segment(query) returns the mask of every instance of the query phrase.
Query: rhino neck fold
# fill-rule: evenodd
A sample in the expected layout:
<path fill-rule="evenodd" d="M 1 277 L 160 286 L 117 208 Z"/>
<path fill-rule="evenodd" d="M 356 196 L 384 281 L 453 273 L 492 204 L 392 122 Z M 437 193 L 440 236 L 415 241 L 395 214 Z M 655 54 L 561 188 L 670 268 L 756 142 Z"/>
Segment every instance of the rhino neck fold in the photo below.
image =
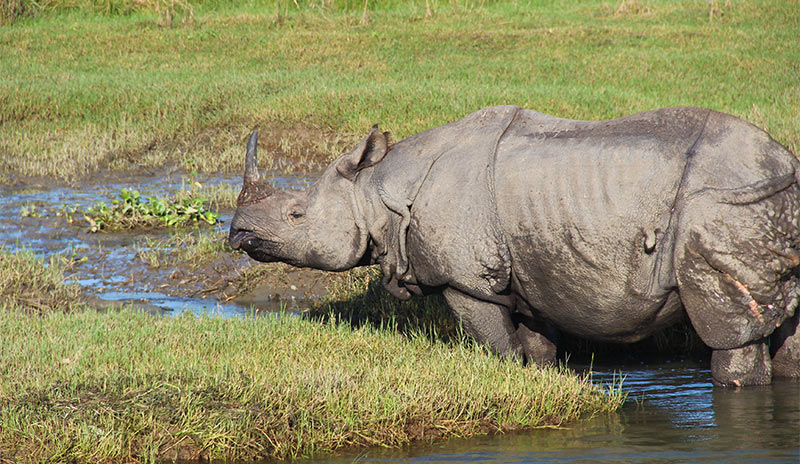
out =
<path fill-rule="evenodd" d="M 371 244 L 372 262 L 380 265 L 383 276 L 383 284 L 395 296 L 402 299 L 410 298 L 410 294 L 401 283 L 411 278 L 406 249 L 406 235 L 411 219 L 410 208 L 412 204 L 410 192 L 404 192 L 404 195 L 392 195 L 387 192 L 383 183 L 376 179 L 376 170 L 367 168 L 357 178 L 353 194 L 353 203 L 357 218 L 357 227 L 368 234 L 367 242 Z M 368 251 L 365 246 L 363 252 Z"/>
<path fill-rule="evenodd" d="M 480 269 L 464 269 L 464 273 L 486 276 L 479 282 L 469 281 L 466 286 L 479 288 L 479 294 L 493 295 L 507 288 L 510 274 L 510 256 L 498 218 L 494 196 L 494 168 L 498 145 L 521 112 L 520 107 L 504 106 L 484 109 L 448 125 L 426 131 L 398 142 L 384 160 L 373 168 L 364 170 L 357 180 L 357 187 L 364 199 L 364 210 L 367 216 L 366 224 L 375 247 L 374 253 L 387 281 L 396 282 L 401 286 L 407 281 L 426 280 L 421 284 L 438 285 L 440 279 L 425 274 L 411 275 L 408 251 L 408 234 L 414 218 L 427 223 L 451 222 L 465 227 L 458 243 L 447 243 L 442 254 L 452 267 L 462 269 L 460 262 L 465 259 L 461 250 L 467 249 L 480 254 L 475 260 Z M 475 212 L 481 213 L 486 221 L 472 221 Z M 463 190 L 464 185 L 473 180 L 479 182 L 471 189 Z M 473 243 L 483 244 L 479 253 Z M 436 232 L 426 230 L 421 233 L 428 235 Z"/>
<path fill-rule="evenodd" d="M 364 257 L 369 247 L 370 237 L 368 223 L 368 219 L 363 198 L 363 192 L 360 191 L 357 181 L 353 186 L 350 197 L 351 206 L 356 225 L 359 235 L 359 247 L 356 251 L 356 255 L 357 259 L 354 265 L 355 266 L 364 261 Z"/>

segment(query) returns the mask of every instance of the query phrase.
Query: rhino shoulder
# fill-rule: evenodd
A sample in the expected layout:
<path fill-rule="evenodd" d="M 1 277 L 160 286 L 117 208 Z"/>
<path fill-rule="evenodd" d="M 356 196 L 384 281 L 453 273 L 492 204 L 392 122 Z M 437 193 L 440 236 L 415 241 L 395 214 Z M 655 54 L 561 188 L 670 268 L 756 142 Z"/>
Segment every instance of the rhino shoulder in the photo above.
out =
<path fill-rule="evenodd" d="M 385 278 L 435 285 L 448 284 L 472 289 L 472 293 L 491 294 L 507 288 L 510 277 L 510 257 L 499 227 L 494 200 L 494 163 L 498 142 L 522 109 L 515 106 L 496 106 L 482 109 L 452 123 L 423 132 L 397 143 L 381 164 L 374 170 L 364 188 L 370 191 L 373 212 L 382 218 L 374 221 L 371 233 Z M 408 275 L 412 267 L 415 275 Z"/>

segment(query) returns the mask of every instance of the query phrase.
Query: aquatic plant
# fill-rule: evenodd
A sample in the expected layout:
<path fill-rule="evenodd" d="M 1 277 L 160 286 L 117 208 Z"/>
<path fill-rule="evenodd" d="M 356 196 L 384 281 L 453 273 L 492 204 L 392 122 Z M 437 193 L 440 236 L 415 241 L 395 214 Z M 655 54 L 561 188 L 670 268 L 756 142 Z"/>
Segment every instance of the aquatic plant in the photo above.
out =
<path fill-rule="evenodd" d="M 36 204 L 25 204 L 20 209 L 20 216 L 24 218 L 25 217 L 39 218 L 42 217 L 42 211 L 38 208 Z"/>
<path fill-rule="evenodd" d="M 162 199 L 152 196 L 143 199 L 139 191 L 132 189 L 122 189 L 118 199 L 113 200 L 110 206 L 105 203 L 100 203 L 84 212 L 84 217 L 89 224 L 89 232 L 98 232 L 103 230 L 126 229 L 141 227 L 174 227 L 188 224 L 205 223 L 212 225 L 217 223 L 219 215 L 215 212 L 208 210 L 206 206 L 208 199 L 202 196 L 191 195 L 178 197 L 171 199 Z"/>

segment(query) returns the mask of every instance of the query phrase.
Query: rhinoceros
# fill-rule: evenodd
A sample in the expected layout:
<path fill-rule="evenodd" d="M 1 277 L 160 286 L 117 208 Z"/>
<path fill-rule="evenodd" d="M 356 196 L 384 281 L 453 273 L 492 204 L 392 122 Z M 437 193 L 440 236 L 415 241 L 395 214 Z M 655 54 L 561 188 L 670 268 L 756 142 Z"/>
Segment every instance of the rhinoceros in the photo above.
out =
<path fill-rule="evenodd" d="M 229 244 L 261 262 L 280 261 L 295 265 L 337 271 L 379 263 L 387 291 L 401 299 L 440 291 L 468 334 L 500 355 L 513 356 L 525 362 L 549 363 L 556 354 L 552 330 L 598 341 L 635 342 L 687 316 L 702 341 L 712 349 L 711 370 L 715 385 L 736 386 L 771 383 L 773 375 L 800 377 L 800 338 L 796 310 L 800 293 L 800 161 L 762 130 L 733 116 L 703 108 L 665 108 L 605 121 L 568 120 L 513 106 L 484 108 L 455 122 L 430 129 L 393 144 L 376 125 L 356 147 L 333 162 L 312 186 L 300 191 L 279 191 L 260 179 L 257 167 L 257 131 L 252 134 L 247 145 L 243 186 L 231 224 Z"/>

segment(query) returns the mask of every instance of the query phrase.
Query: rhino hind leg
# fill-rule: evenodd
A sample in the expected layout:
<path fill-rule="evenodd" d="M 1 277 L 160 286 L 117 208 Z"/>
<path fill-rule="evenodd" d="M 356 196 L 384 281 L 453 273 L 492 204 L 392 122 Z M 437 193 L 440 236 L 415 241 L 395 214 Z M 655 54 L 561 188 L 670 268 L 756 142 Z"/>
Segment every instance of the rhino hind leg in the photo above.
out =
<path fill-rule="evenodd" d="M 800 187 L 795 184 L 755 203 L 737 204 L 722 203 L 712 194 L 699 195 L 685 202 L 682 207 L 676 246 L 676 274 L 681 300 L 694 327 L 703 342 L 714 350 L 712 357 L 712 375 L 717 383 L 725 385 L 746 385 L 768 383 L 767 376 L 771 376 L 769 350 L 765 342 L 776 329 L 794 316 L 800 295 L 800 226 Z M 789 337 L 784 340 L 785 350 L 779 357 L 797 368 L 798 358 L 793 348 L 799 341 Z M 787 370 L 781 366 L 780 373 Z"/>
<path fill-rule="evenodd" d="M 516 328 L 512 321 L 509 309 L 505 306 L 475 298 L 451 287 L 447 287 L 442 293 L 451 309 L 462 322 L 465 332 L 479 343 L 488 345 L 493 352 L 502 356 L 510 356 L 522 360 L 523 348 L 516 334 Z"/>
<path fill-rule="evenodd" d="M 713 383 L 720 386 L 733 386 L 737 387 L 749 385 L 767 385 L 771 383 L 772 375 L 772 365 L 766 340 L 762 339 L 739 348 L 727 350 L 713 350 L 711 360 L 711 370 Z"/>

